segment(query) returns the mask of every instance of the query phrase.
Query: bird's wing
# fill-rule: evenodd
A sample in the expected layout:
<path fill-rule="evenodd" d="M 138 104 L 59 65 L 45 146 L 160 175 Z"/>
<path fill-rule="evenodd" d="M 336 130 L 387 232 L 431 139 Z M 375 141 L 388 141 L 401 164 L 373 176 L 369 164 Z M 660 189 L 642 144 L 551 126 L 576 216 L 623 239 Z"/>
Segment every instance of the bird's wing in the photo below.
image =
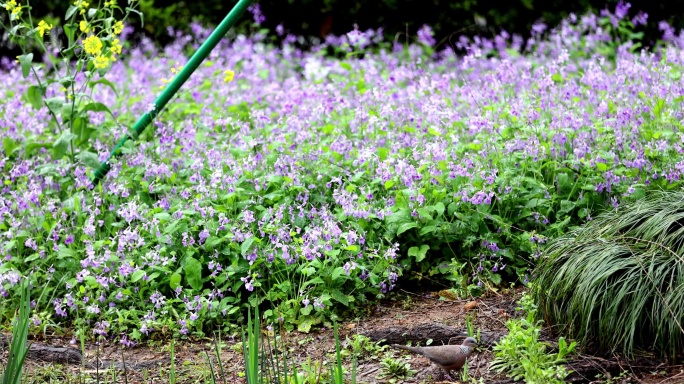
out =
<path fill-rule="evenodd" d="M 452 345 L 445 345 L 447 346 L 423 347 L 422 354 L 437 364 L 443 366 L 451 366 L 455 364 L 459 364 L 464 361 L 468 355 L 468 349 L 467 347 Z"/>

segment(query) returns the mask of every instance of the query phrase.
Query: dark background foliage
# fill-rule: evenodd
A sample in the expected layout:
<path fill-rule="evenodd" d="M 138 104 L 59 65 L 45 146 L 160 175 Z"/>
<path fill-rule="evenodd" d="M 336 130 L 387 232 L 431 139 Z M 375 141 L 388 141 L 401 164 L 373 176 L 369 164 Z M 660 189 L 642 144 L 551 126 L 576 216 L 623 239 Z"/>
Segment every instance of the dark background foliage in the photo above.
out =
<path fill-rule="evenodd" d="M 350 31 L 356 23 L 361 30 L 382 27 L 388 36 L 393 37 L 406 31 L 413 35 L 424 24 L 430 25 L 434 30 L 438 42 L 452 34 L 491 36 L 504 30 L 526 36 L 534 22 L 543 21 L 552 27 L 571 12 L 580 15 L 590 10 L 614 9 L 617 0 L 518 0 L 507 2 L 491 0 L 380 0 L 373 1 L 357 0 L 263 0 L 258 2 L 266 19 L 262 26 L 271 30 L 281 23 L 292 34 L 310 36 L 324 36 L 329 33 L 339 35 Z M 191 21 L 199 20 L 213 24 L 220 22 L 234 5 L 236 1 L 216 0 L 193 1 L 161 0 L 138 0 L 144 15 L 144 30 L 162 44 L 166 41 L 168 25 L 178 29 L 187 29 Z M 649 14 L 649 22 L 644 41 L 646 45 L 660 37 L 657 21 L 665 20 L 678 29 L 684 26 L 684 0 L 633 0 L 629 16 L 634 16 L 640 10 Z M 36 15 L 52 14 L 56 16 L 62 16 L 71 2 L 62 0 L 44 0 L 31 3 Z M 249 14 L 243 20 L 250 20 Z M 120 0 L 123 6 L 126 0 Z"/>

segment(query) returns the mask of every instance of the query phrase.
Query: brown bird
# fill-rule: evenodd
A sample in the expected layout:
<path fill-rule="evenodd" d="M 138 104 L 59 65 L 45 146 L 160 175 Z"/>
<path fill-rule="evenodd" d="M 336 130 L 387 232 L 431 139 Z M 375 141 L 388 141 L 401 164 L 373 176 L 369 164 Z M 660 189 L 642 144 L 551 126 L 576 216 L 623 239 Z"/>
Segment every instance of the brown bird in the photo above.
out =
<path fill-rule="evenodd" d="M 461 369 L 472 352 L 475 345 L 477 345 L 477 341 L 472 337 L 467 337 L 461 345 L 450 345 L 419 347 L 412 347 L 394 344 L 393 347 L 410 351 L 421 355 L 427 358 L 445 371 L 446 377 L 451 380 L 451 378 L 448 371 Z"/>

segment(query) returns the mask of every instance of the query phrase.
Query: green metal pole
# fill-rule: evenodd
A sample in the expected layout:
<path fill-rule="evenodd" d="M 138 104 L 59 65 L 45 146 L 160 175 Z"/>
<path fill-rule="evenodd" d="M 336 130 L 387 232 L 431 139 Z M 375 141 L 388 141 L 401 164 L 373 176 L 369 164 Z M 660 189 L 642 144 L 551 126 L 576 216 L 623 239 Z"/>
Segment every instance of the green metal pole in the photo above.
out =
<path fill-rule="evenodd" d="M 224 19 L 193 55 L 184 67 L 175 77 L 156 99 L 154 103 L 154 108 L 144 114 L 138 119 L 133 128 L 136 137 L 140 135 L 151 122 L 158 112 L 163 109 L 170 100 L 177 92 L 213 49 L 232 27 L 254 0 L 239 0 L 238 2 Z M 110 154 L 107 160 L 103 162 L 98 169 L 94 172 L 93 185 L 97 185 L 104 176 L 109 172 L 110 168 L 109 160 L 118 154 L 118 150 L 130 139 L 132 139 L 131 135 L 127 135 L 118 142 Z"/>

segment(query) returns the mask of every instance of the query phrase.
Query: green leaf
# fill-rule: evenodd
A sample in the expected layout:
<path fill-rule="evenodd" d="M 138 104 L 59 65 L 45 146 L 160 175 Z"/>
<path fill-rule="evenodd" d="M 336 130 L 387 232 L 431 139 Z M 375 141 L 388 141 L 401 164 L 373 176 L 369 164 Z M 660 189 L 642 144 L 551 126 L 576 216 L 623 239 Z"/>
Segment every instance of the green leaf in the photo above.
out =
<path fill-rule="evenodd" d="M 28 143 L 25 148 L 25 152 L 28 156 L 29 155 L 35 150 L 39 148 L 50 148 L 53 146 L 52 145 L 48 143 L 44 143 L 32 142 L 33 143 Z"/>
<path fill-rule="evenodd" d="M 100 162 L 97 154 L 87 151 L 81 151 L 76 157 L 80 160 L 87 166 L 95 169 L 99 168 L 100 164 Z"/>
<path fill-rule="evenodd" d="M 378 149 L 377 147 L 377 154 L 380 161 L 383 161 L 388 157 L 389 153 L 389 149 L 383 147 L 379 147 Z"/>
<path fill-rule="evenodd" d="M 18 59 L 20 63 L 22 70 L 22 74 L 23 78 L 27 78 L 30 73 L 31 68 L 32 64 L 33 56 L 32 52 L 27 54 L 18 56 Z"/>
<path fill-rule="evenodd" d="M 89 127 L 86 119 L 80 116 L 73 119 L 73 123 L 72 131 L 78 136 L 76 141 L 79 146 L 87 142 L 90 138 L 92 134 L 95 130 Z"/>
<path fill-rule="evenodd" d="M 64 27 L 64 31 L 66 35 L 68 40 L 68 45 L 66 47 L 71 48 L 74 42 L 75 33 L 77 29 L 75 24 L 65 24 Z M 77 7 L 72 6 L 71 5 L 70 10 L 72 7 L 77 8 Z"/>
<path fill-rule="evenodd" d="M 243 256 L 246 255 L 254 241 L 255 241 L 255 237 L 253 236 L 252 236 L 248 238 L 241 244 L 241 253 Z"/>
<path fill-rule="evenodd" d="M 343 267 L 336 267 L 333 271 L 332 275 L 331 276 L 333 283 L 341 277 L 346 277 L 346 273 Z"/>
<path fill-rule="evenodd" d="M 71 5 L 67 10 L 66 14 L 65 15 L 65 20 L 66 20 L 70 19 L 79 8 L 77 7 L 79 6 Z"/>
<path fill-rule="evenodd" d="M 138 281 L 145 275 L 145 271 L 143 270 L 138 270 L 134 272 L 133 273 L 131 276 L 131 282 L 134 283 Z"/>
<path fill-rule="evenodd" d="M 309 333 L 311 329 L 311 327 L 314 323 L 314 320 L 312 316 L 305 316 L 300 319 L 300 322 L 298 326 L 298 331 L 304 333 Z"/>
<path fill-rule="evenodd" d="M 431 127 L 428 128 L 428 133 L 434 136 L 441 136 L 442 134 L 441 132 L 436 129 L 436 128 L 431 126 Z"/>
<path fill-rule="evenodd" d="M 172 290 L 176 290 L 180 285 L 181 281 L 181 277 L 182 278 L 180 274 L 176 272 L 171 275 L 169 282 L 169 286 Z"/>
<path fill-rule="evenodd" d="M 72 139 L 77 137 L 69 132 L 70 131 L 65 130 L 60 136 L 53 144 L 53 155 L 54 159 L 58 160 L 62 158 L 66 153 L 69 147 L 69 145 Z"/>
<path fill-rule="evenodd" d="M 445 207 L 444 203 L 440 202 L 439 202 L 435 204 L 433 208 L 438 215 L 443 215 L 444 211 L 445 211 Z"/>
<path fill-rule="evenodd" d="M 419 235 L 422 236 L 435 231 L 436 229 L 437 231 L 437 227 L 433 225 L 427 225 L 429 226 L 422 227 L 420 230 Z"/>
<path fill-rule="evenodd" d="M 425 219 L 432 220 L 432 216 L 427 208 L 423 207 L 417 209 L 417 213 L 421 216 L 420 217 Z"/>
<path fill-rule="evenodd" d="M 336 289 L 335 289 L 330 292 L 331 296 L 331 298 L 339 302 L 348 307 L 349 305 L 349 297 L 340 291 Z"/>
<path fill-rule="evenodd" d="M 418 227 L 418 224 L 414 222 L 408 222 L 410 223 L 405 223 L 399 226 L 399 228 L 397 231 L 397 235 L 400 235 L 409 229 Z"/>
<path fill-rule="evenodd" d="M 13 138 L 9 137 L 5 137 L 4 139 L 3 137 L 3 148 L 5 152 L 6 156 L 11 156 L 18 147 L 17 143 Z"/>
<path fill-rule="evenodd" d="M 203 286 L 201 272 L 202 274 L 202 265 L 198 260 L 188 256 L 185 260 L 184 269 L 186 278 L 188 283 L 194 290 L 199 291 L 201 290 Z"/>
<path fill-rule="evenodd" d="M 113 117 L 115 117 L 114 116 L 107 106 L 102 103 L 98 102 L 93 102 L 85 105 L 82 110 L 83 112 L 87 111 L 100 112 L 105 112 L 109 114 Z"/>
<path fill-rule="evenodd" d="M 39 109 L 42 107 L 44 92 L 44 88 L 40 87 L 36 85 L 31 85 L 27 90 L 27 99 L 34 109 Z"/>
<path fill-rule="evenodd" d="M 118 93 L 114 84 L 108 80 L 104 78 L 100 78 L 100 79 L 93 81 L 88 84 L 91 88 L 94 88 L 96 84 L 101 84 L 109 87 L 114 92 L 117 97 Z"/>
<path fill-rule="evenodd" d="M 408 252 L 408 256 L 411 257 L 415 257 L 416 261 L 416 262 L 420 262 L 425 258 L 426 254 L 429 249 L 429 245 L 423 245 L 419 248 L 414 246 L 414 247 L 409 248 Z"/>
<path fill-rule="evenodd" d="M 56 113 L 58 113 L 62 110 L 64 105 L 63 98 L 59 97 L 53 97 L 45 99 L 45 103 L 48 107 L 50 109 Z M 70 117 L 68 116 L 64 116 L 64 115 L 61 117 Z"/>

